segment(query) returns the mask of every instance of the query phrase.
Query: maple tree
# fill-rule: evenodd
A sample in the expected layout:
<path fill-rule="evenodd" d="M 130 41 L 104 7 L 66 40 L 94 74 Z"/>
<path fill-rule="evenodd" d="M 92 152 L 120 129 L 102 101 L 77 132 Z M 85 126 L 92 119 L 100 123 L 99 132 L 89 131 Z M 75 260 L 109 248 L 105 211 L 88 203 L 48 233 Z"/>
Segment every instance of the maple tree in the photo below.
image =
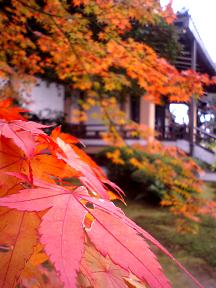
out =
<path fill-rule="evenodd" d="M 22 0 L 12 0 L 0 2 L 0 31 L 1 35 L 0 42 L 0 76 L 6 79 L 7 85 L 0 86 L 1 97 L 14 97 L 20 89 L 19 84 L 21 79 L 22 86 L 31 80 L 31 76 L 40 76 L 66 84 L 73 89 L 78 89 L 82 91 L 82 101 L 78 100 L 82 109 L 77 112 L 78 123 L 87 120 L 85 111 L 98 104 L 102 112 L 105 124 L 109 126 L 107 138 L 113 139 L 115 143 L 119 142 L 118 131 L 114 127 L 120 123 L 131 125 L 122 111 L 118 121 L 113 121 L 106 103 L 112 98 L 117 98 L 115 111 L 119 110 L 117 103 L 129 95 L 144 96 L 157 103 L 166 98 L 172 101 L 188 101 L 192 95 L 199 96 L 203 94 L 203 86 L 213 82 L 208 76 L 189 71 L 179 72 L 163 58 L 157 56 L 156 52 L 150 47 L 151 43 L 145 38 L 141 41 L 136 32 L 137 25 L 139 35 L 139 25 L 146 29 L 163 26 L 168 27 L 175 17 L 170 4 L 163 10 L 158 0 L 115 1 L 111 0 L 105 1 L 97 1 L 89 0 L 83 1 L 47 0 L 41 1 L 31 0 L 27 2 Z M 140 128 L 136 125 L 135 133 Z"/>
<path fill-rule="evenodd" d="M 163 20 L 169 23 L 174 19 L 174 15 L 169 5 L 163 11 L 158 0 L 117 1 L 110 0 L 106 1 L 63 1 L 58 0 L 52 1 L 40 1 L 32 0 L 27 2 L 22 0 L 1 1 L 0 22 L 1 37 L 0 44 L 1 48 L 0 59 L 1 77 L 9 75 L 11 79 L 25 75 L 44 75 L 49 78 L 68 83 L 73 88 L 84 90 L 87 97 L 104 98 L 107 94 L 115 96 L 117 92 L 125 87 L 131 87 L 135 81 L 146 95 L 158 103 L 163 95 L 173 101 L 187 101 L 192 94 L 201 95 L 203 91 L 202 84 L 207 84 L 211 81 L 205 76 L 190 72 L 180 73 L 172 66 L 162 58 L 159 58 L 152 48 L 147 45 L 136 40 L 131 33 L 130 37 L 126 36 L 133 26 L 132 20 L 143 25 L 155 25 Z"/>
<path fill-rule="evenodd" d="M 154 244 L 185 270 L 157 241 L 131 221 L 110 201 L 114 199 L 122 199 L 123 192 L 113 183 L 109 181 L 99 167 L 80 149 L 75 145 L 80 142 L 72 136 L 62 133 L 56 128 L 49 137 L 41 130 L 47 127 L 21 118 L 19 108 L 10 108 L 10 100 L 3 100 L 0 105 L 0 151 L 1 161 L 0 172 L 1 176 L 0 189 L 0 225 L 1 229 L 0 242 L 1 267 L 0 282 L 1 287 L 16 287 L 16 285 L 59 287 L 61 282 L 66 287 L 168 287 L 172 286 L 164 275 L 156 258 L 150 250 L 147 242 Z M 163 59 L 158 57 L 152 48 L 131 38 L 123 38 L 124 33 L 131 29 L 131 18 L 143 24 L 154 23 L 163 18 L 169 23 L 174 17 L 169 5 L 166 10 L 162 10 L 158 0 L 116 1 L 112 0 L 104 1 L 82 0 L 64 1 L 11 0 L 1 1 L 0 22 L 0 77 L 6 80 L 6 85 L 1 86 L 1 99 L 18 94 L 20 80 L 24 84 L 32 79 L 31 76 L 45 76 L 68 84 L 77 89 L 85 91 L 89 106 L 99 103 L 113 135 L 104 135 L 107 139 L 111 137 L 118 145 L 123 143 L 114 124 L 124 122 L 124 116 L 119 112 L 113 121 L 109 103 L 116 104 L 114 99 L 116 92 L 129 87 L 135 82 L 154 102 L 159 102 L 162 96 L 178 101 L 187 101 L 192 94 L 200 96 L 203 91 L 202 85 L 212 83 L 208 77 L 191 71 L 180 73 Z M 49 258 L 58 273 L 50 275 L 41 264 Z M 133 128 L 138 129 L 137 123 L 129 123 Z M 44 277 L 47 273 L 49 279 L 44 285 Z M 194 278 L 196 285 L 201 286 Z"/>
<path fill-rule="evenodd" d="M 0 119 L 0 148 L 1 164 L 0 171 L 1 177 L 0 196 L 0 225 L 1 229 L 0 242 L 1 267 L 0 282 L 1 287 L 16 287 L 17 284 L 28 283 L 28 287 L 36 287 L 29 281 L 33 276 L 34 284 L 41 285 L 44 273 L 41 264 L 48 259 L 52 262 L 64 287 L 101 287 L 102 283 L 106 287 L 172 287 L 163 273 L 160 265 L 146 242 L 154 244 L 167 255 L 173 259 L 180 268 L 190 275 L 197 285 L 202 286 L 172 257 L 173 256 L 151 236 L 126 217 L 123 212 L 112 203 L 112 199 L 122 199 L 123 192 L 113 183 L 108 180 L 100 168 L 81 150 L 76 145 L 79 141 L 70 135 L 61 132 L 59 128 L 54 129 L 50 137 L 41 130 L 46 126 L 29 121 L 19 120 L 19 108 L 9 109 L 5 112 L 5 105 L 9 104 L 5 101 L 0 109 L 1 117 L 5 116 L 11 120 Z M 52 283 L 53 279 L 47 282 L 45 287 L 53 287 L 60 284 Z"/>

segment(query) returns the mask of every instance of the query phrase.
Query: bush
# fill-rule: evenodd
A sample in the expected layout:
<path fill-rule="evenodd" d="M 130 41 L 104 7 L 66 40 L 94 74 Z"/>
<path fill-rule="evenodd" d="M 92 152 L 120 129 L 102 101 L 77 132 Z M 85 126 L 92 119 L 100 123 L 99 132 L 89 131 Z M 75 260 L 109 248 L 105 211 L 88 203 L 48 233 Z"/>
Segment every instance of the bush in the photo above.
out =
<path fill-rule="evenodd" d="M 99 154 L 99 158 L 102 164 L 104 163 L 108 169 L 109 177 L 120 185 L 126 192 L 128 197 L 136 200 L 142 198 L 149 200 L 154 203 L 159 203 L 164 206 L 170 206 L 173 213 L 184 215 L 187 219 L 198 220 L 195 216 L 199 209 L 201 199 L 199 194 L 201 193 L 202 183 L 198 176 L 201 171 L 201 169 L 192 158 L 188 157 L 183 151 L 175 147 L 166 147 L 155 141 L 144 146 L 136 145 L 132 147 L 127 147 L 127 146 L 118 148 L 114 147 L 109 147 Z"/>

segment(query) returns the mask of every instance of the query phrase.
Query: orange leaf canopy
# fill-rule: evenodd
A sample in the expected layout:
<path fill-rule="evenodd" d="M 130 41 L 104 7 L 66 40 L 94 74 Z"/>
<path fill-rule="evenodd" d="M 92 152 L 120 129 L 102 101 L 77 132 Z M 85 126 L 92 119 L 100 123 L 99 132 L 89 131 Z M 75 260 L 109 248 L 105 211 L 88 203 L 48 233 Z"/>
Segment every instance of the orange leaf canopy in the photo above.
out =
<path fill-rule="evenodd" d="M 56 79 L 64 81 L 81 90 L 85 90 L 89 93 L 93 91 L 97 96 L 98 90 L 104 93 L 113 93 L 131 85 L 134 80 L 152 100 L 159 102 L 162 95 L 174 101 L 186 101 L 193 95 L 203 95 L 202 85 L 211 83 L 208 77 L 199 75 L 195 73 L 180 73 L 163 59 L 159 58 L 154 51 L 148 45 L 136 41 L 131 38 L 123 37 L 125 32 L 131 29 L 131 24 L 134 20 L 142 24 L 155 24 L 162 19 L 169 22 L 175 17 L 169 4 L 165 10 L 162 9 L 158 0 L 116 1 L 112 0 L 102 1 L 83 1 L 79 0 L 66 2 L 58 0 L 53 1 L 49 0 L 40 2 L 35 0 L 26 1 L 20 0 L 2 2 L 0 29 L 1 33 L 0 42 L 2 58 L 8 60 L 0 62 L 0 69 L 2 66 L 2 73 L 10 74 L 4 65 L 8 65 L 16 68 L 20 75 L 43 75 L 48 78 L 47 71 L 53 71 L 52 75 L 56 74 Z"/>

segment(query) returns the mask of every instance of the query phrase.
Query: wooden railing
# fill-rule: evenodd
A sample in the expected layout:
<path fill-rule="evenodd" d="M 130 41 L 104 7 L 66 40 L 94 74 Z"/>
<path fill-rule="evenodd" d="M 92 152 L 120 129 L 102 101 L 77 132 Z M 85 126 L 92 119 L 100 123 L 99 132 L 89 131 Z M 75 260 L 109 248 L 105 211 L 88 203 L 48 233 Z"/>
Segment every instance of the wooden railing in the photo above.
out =
<path fill-rule="evenodd" d="M 67 132 L 81 139 L 102 139 L 102 133 L 107 132 L 107 127 L 101 124 L 74 124 L 68 123 L 63 125 L 63 131 Z M 156 127 L 157 134 L 156 137 L 158 140 L 175 141 L 180 139 L 189 141 L 190 137 L 189 136 L 189 127 L 186 125 L 179 125 L 173 124 L 175 125 L 165 126 L 161 131 Z M 200 128 L 196 128 L 194 131 L 194 143 L 208 150 L 214 151 L 213 147 L 216 142 L 216 135 L 210 134 Z M 121 136 L 125 139 L 137 139 L 136 137 L 132 136 L 131 131 L 132 130 L 126 129 L 122 126 L 118 126 L 117 128 Z"/>
<path fill-rule="evenodd" d="M 190 140 L 189 139 L 189 128 L 187 125 L 183 125 L 173 124 L 171 125 L 164 126 L 162 127 L 158 127 L 156 126 L 155 128 L 157 132 L 157 136 L 155 137 L 159 140 L 174 141 L 175 141 L 178 139 Z"/>
<path fill-rule="evenodd" d="M 189 127 L 186 125 L 177 125 L 176 124 L 172 125 L 163 127 L 163 129 L 157 129 L 157 126 L 156 129 L 158 133 L 157 138 L 157 139 L 163 141 L 163 140 L 170 141 L 175 141 L 180 139 L 190 141 L 190 136 Z M 204 130 L 199 128 L 195 128 L 193 133 L 194 137 L 194 144 L 196 144 L 204 148 L 213 152 L 215 152 L 214 146 L 215 148 L 216 146 L 216 135 L 209 133 Z"/>
<path fill-rule="evenodd" d="M 105 125 L 101 124 L 77 124 L 65 123 L 67 124 L 63 124 L 62 127 L 63 131 L 64 131 L 73 135 L 77 137 L 77 138 L 86 139 L 101 139 L 102 137 L 102 133 L 104 133 L 108 131 L 108 129 Z M 116 128 L 121 136 L 125 139 L 134 139 L 137 137 L 132 136 L 132 131 L 131 129 L 127 129 L 122 125 L 123 126 L 120 125 L 116 127 Z"/>
<path fill-rule="evenodd" d="M 198 128 L 197 127 L 194 131 L 195 135 L 196 143 L 197 144 L 202 147 L 208 150 L 210 150 L 215 153 L 216 145 L 216 135 L 209 133 L 208 133 L 202 129 Z"/>

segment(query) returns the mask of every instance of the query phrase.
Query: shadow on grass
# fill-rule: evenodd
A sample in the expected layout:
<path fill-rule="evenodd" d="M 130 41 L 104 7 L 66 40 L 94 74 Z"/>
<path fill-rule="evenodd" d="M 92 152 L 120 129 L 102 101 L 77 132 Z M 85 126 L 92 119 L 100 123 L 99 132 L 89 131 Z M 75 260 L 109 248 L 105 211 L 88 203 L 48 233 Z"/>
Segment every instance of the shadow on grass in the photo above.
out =
<path fill-rule="evenodd" d="M 129 201 L 127 207 L 122 207 L 126 214 L 138 224 L 150 233 L 164 245 L 193 275 L 207 288 L 216 288 L 216 219 L 208 217 L 203 217 L 198 234 L 180 234 L 176 232 L 175 225 L 175 218 L 167 209 L 140 203 Z M 153 248 L 154 252 L 156 252 L 168 276 L 173 283 L 173 287 L 178 288 L 185 288 L 196 287 L 168 258 L 157 251 Z M 214 199 L 216 195 L 216 185 L 208 184 L 204 186 L 206 197 Z"/>

